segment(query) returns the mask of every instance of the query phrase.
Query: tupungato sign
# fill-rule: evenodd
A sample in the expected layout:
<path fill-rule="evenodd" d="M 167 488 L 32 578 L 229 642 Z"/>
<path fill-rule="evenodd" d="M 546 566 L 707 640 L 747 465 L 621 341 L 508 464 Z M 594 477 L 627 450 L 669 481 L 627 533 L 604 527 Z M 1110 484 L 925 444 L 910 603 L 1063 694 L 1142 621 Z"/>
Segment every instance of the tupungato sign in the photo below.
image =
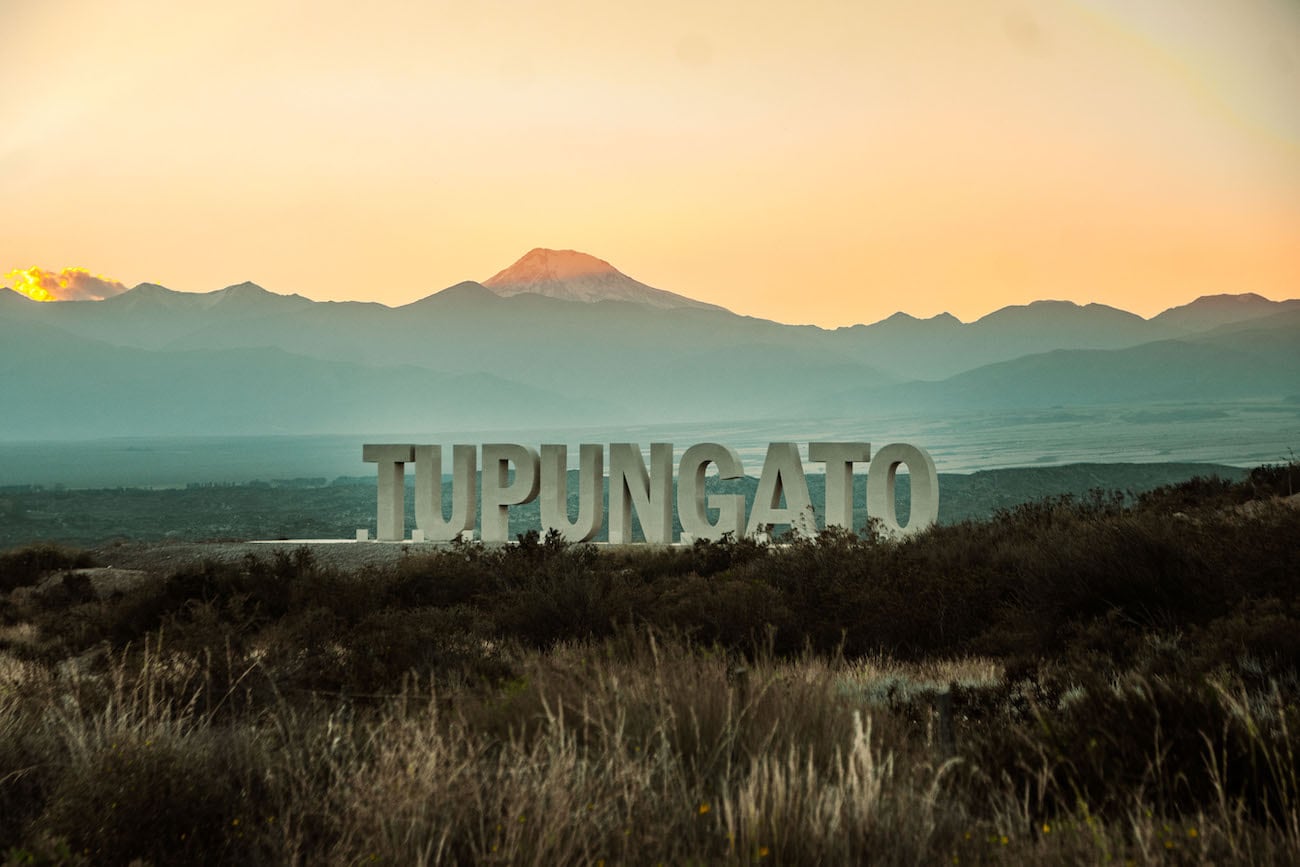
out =
<path fill-rule="evenodd" d="M 405 539 L 405 464 L 414 463 L 416 538 L 434 542 L 450 541 L 474 529 L 481 508 L 481 540 L 502 543 L 509 539 L 509 508 L 539 499 L 542 532 L 557 529 L 565 539 L 579 543 L 595 538 L 606 521 L 603 497 L 608 453 L 608 539 L 613 544 L 633 543 L 632 518 L 635 513 L 647 544 L 673 543 L 674 468 L 677 480 L 675 504 L 683 541 L 768 534 L 773 525 L 788 524 L 798 534 L 812 533 L 814 510 L 797 444 L 777 441 L 768 446 L 752 509 L 745 515 L 745 496 L 737 493 L 705 493 L 709 466 L 714 466 L 720 479 L 740 479 L 746 474 L 739 454 L 731 447 L 711 442 L 689 446 L 674 467 L 672 443 L 651 443 L 648 468 L 638 443 L 580 444 L 576 517 L 568 509 L 567 446 L 543 443 L 539 450 L 510 442 L 452 446 L 451 515 L 443 513 L 443 449 L 440 445 L 364 444 L 363 461 L 378 464 L 377 539 L 396 542 Z M 866 510 L 889 531 L 902 535 L 921 531 L 937 520 L 939 497 L 936 465 L 926 449 L 903 443 L 887 444 L 873 456 L 869 442 L 812 442 L 807 445 L 808 462 L 825 464 L 825 499 L 821 511 L 826 526 L 853 529 L 853 482 L 856 465 L 871 463 L 875 470 L 867 475 Z M 898 523 L 895 496 L 896 473 L 905 464 L 911 479 L 910 517 L 906 527 Z M 475 485 L 481 451 L 481 486 Z"/>

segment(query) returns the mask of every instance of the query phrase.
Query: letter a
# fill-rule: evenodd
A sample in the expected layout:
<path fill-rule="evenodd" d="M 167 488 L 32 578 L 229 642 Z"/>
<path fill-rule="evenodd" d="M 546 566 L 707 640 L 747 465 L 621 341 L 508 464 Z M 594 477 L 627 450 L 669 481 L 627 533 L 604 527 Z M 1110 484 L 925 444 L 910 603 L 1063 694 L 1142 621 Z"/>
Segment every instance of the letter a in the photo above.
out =
<path fill-rule="evenodd" d="M 769 446 L 746 531 L 751 537 L 759 532 L 769 532 L 773 524 L 788 524 L 797 535 L 808 535 L 815 525 L 811 500 L 797 445 L 789 442 L 776 442 Z M 783 492 L 786 500 L 786 508 L 779 507 Z"/>

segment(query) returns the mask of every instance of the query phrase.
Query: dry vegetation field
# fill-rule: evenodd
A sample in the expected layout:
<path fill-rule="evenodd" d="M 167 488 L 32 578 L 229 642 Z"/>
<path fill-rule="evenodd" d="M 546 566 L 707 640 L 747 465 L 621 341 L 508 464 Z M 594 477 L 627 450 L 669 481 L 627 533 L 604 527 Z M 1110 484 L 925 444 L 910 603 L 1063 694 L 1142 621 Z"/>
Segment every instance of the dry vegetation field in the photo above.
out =
<path fill-rule="evenodd" d="M 1244 482 L 1201 479 L 1147 493 L 1135 503 L 1105 496 L 1038 501 L 984 520 L 943 525 L 906 542 L 836 532 L 776 549 L 741 542 L 656 550 L 600 550 L 529 536 L 507 549 L 462 545 L 344 573 L 304 550 L 169 568 L 125 586 L 107 587 L 76 568 L 91 565 L 92 555 L 43 545 L 0 553 L 0 852 L 9 864 L 389 864 L 1295 863 L 1300 860 L 1300 591 L 1300 511 L 1287 496 L 1300 486 L 1300 465 L 1258 468 Z"/>

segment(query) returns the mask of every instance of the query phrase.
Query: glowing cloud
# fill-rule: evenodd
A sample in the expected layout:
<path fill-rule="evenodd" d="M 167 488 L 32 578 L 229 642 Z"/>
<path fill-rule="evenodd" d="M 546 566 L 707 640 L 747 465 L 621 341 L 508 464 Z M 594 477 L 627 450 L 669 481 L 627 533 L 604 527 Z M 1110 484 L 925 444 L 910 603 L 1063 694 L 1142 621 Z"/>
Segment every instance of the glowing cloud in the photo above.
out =
<path fill-rule="evenodd" d="M 83 268 L 66 268 L 59 272 L 48 271 L 34 266 L 24 270 L 12 270 L 5 277 L 14 281 L 11 289 L 36 301 L 44 302 L 61 301 L 99 301 L 126 291 L 127 287 L 120 282 L 100 275 L 95 275 Z"/>

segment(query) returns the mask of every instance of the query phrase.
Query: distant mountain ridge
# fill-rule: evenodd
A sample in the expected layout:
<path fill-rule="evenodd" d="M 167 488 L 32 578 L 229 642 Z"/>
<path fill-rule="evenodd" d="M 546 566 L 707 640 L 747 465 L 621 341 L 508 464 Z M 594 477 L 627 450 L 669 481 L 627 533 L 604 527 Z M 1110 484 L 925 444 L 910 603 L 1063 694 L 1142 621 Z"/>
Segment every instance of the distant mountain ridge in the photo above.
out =
<path fill-rule="evenodd" d="M 1223 294 L 1202 296 L 1187 304 L 1170 308 L 1153 317 L 1152 321 L 1175 328 L 1185 333 L 1191 333 L 1289 311 L 1300 310 L 1300 298 L 1275 302 L 1253 293 L 1235 295 Z"/>
<path fill-rule="evenodd" d="M 1274 302 L 1254 293 L 1205 295 L 1146 319 L 1122 309 L 1096 303 L 1081 305 L 1070 301 L 1042 300 L 1001 308 L 967 324 L 946 312 L 924 320 L 900 311 L 873 323 L 838 327 L 835 331 L 884 333 L 893 330 L 930 335 L 973 326 L 989 331 L 1041 326 L 1055 322 L 1057 329 L 1082 329 L 1102 325 L 1114 331 L 1127 329 L 1143 340 L 1158 332 L 1169 336 L 1207 331 L 1215 327 L 1300 309 L 1300 298 Z M 504 299 L 529 294 L 582 303 L 622 302 L 664 309 L 684 308 L 730 312 L 726 308 L 646 285 L 626 275 L 606 261 L 580 251 L 534 248 L 508 267 L 481 282 L 466 280 L 396 309 L 410 308 L 443 296 L 465 298 L 490 294 Z M 375 302 L 316 302 L 301 295 L 274 293 L 249 280 L 207 293 L 179 292 L 147 281 L 102 301 L 61 301 L 56 306 L 99 304 L 133 306 L 146 302 L 209 307 L 233 298 L 245 303 L 268 299 L 287 305 L 335 304 L 381 306 Z M 39 304 L 6 287 L 0 287 L 0 299 L 34 305 Z M 1150 323 L 1160 331 L 1137 332 L 1141 323 Z"/>
<path fill-rule="evenodd" d="M 325 302 L 270 292 L 249 281 L 206 294 L 180 293 L 148 282 L 104 301 L 41 303 L 0 290 L 0 404 L 9 408 L 0 436 L 65 437 L 84 434 L 88 409 L 98 429 L 122 435 L 158 431 L 163 412 L 167 431 L 311 433 L 375 421 L 399 430 L 402 417 L 426 429 L 515 426 L 749 419 L 776 416 L 858 415 L 878 411 L 938 411 L 945 407 L 1033 407 L 1105 402 L 1288 398 L 1300 389 L 1300 301 L 1272 302 L 1257 295 L 1204 297 L 1148 319 L 1106 305 L 1048 301 L 1003 308 L 967 324 L 946 313 L 926 320 L 899 313 L 875 323 L 828 330 L 749 317 L 641 284 L 594 256 L 538 248 L 483 283 L 465 281 L 398 308 L 367 302 Z"/>

